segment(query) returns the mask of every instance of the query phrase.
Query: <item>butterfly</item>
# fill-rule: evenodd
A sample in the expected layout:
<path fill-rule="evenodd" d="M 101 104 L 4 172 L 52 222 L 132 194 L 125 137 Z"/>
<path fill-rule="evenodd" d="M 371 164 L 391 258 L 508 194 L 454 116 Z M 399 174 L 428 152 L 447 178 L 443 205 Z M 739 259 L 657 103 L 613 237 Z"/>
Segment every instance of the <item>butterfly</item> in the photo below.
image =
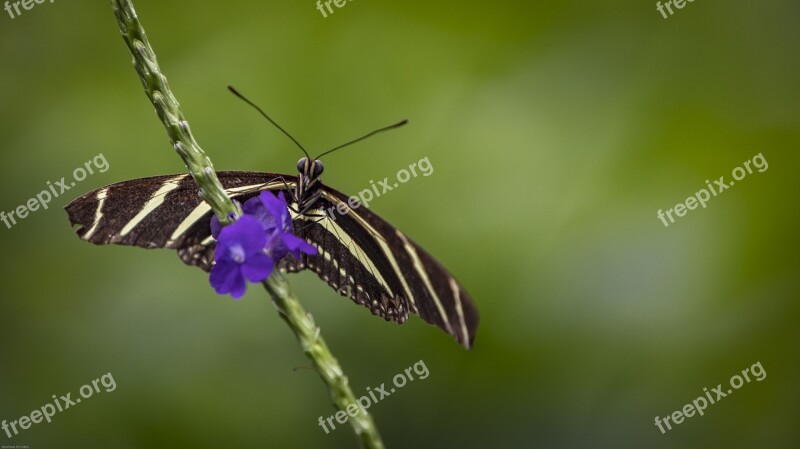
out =
<path fill-rule="evenodd" d="M 373 132 L 312 158 L 301 145 L 254 104 L 230 88 L 237 95 L 259 111 L 302 149 L 305 155 L 297 164 L 298 175 L 239 171 L 222 171 L 217 173 L 220 182 L 230 197 L 241 203 L 265 191 L 285 194 L 296 234 L 318 249 L 317 255 L 302 254 L 300 260 L 289 255 L 279 261 L 276 267 L 283 272 L 312 271 L 337 292 L 368 308 L 374 315 L 402 324 L 412 313 L 445 331 L 468 350 L 473 344 L 479 321 L 477 308 L 463 286 L 434 258 L 405 234 L 364 206 L 352 207 L 348 196 L 323 184 L 321 178 L 324 168 L 320 157 L 377 133 L 403 125 L 405 121 Z M 113 244 L 174 249 L 184 263 L 210 272 L 214 260 L 215 240 L 211 234 L 210 224 L 213 213 L 209 205 L 202 200 L 194 181 L 187 173 L 136 179 L 113 184 L 85 194 L 66 206 L 69 219 L 81 239 L 98 245 Z"/>

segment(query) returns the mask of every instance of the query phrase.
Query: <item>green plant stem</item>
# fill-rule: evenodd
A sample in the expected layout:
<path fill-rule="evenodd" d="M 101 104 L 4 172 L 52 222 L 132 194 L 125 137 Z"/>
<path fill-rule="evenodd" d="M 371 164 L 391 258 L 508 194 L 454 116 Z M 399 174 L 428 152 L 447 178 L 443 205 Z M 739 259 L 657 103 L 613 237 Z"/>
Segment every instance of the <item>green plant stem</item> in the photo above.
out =
<path fill-rule="evenodd" d="M 142 82 L 145 92 L 155 108 L 173 146 L 184 162 L 191 175 L 200 189 L 200 197 L 209 204 L 216 215 L 224 223 L 230 223 L 231 217 L 241 215 L 240 207 L 232 201 L 219 181 L 209 158 L 195 140 L 181 110 L 180 106 L 158 64 L 156 57 L 130 0 L 112 0 L 112 6 L 123 37 L 133 57 L 133 64 Z M 296 335 L 305 353 L 309 358 L 327 386 L 334 404 L 341 411 L 346 412 L 348 408 L 358 407 L 357 401 L 339 364 L 320 335 L 320 331 L 310 314 L 306 312 L 290 289 L 285 277 L 276 270 L 264 284 L 281 316 Z M 383 449 L 383 444 L 371 416 L 359 407 L 360 413 L 348 419 L 362 446 L 367 449 Z"/>
<path fill-rule="evenodd" d="M 224 223 L 229 223 L 231 215 L 237 216 L 241 214 L 239 206 L 231 200 L 220 183 L 214 170 L 212 162 L 195 140 L 180 108 L 180 104 L 172 93 L 166 78 L 161 71 L 155 54 L 146 36 L 144 29 L 139 21 L 131 1 L 121 0 L 112 0 L 112 6 L 118 22 L 121 34 L 133 57 L 133 64 L 141 80 L 146 94 L 152 103 L 167 132 L 171 143 L 181 157 L 200 190 L 200 197 L 209 204 L 219 219 Z"/>
<path fill-rule="evenodd" d="M 304 310 L 294 294 L 290 290 L 289 285 L 282 274 L 276 273 L 263 283 L 273 298 L 273 302 L 281 316 L 294 331 L 306 355 L 312 360 L 314 367 L 327 385 L 333 401 L 340 411 L 344 411 L 355 408 L 360 411 L 354 416 L 350 416 L 349 421 L 364 448 L 377 449 L 384 447 L 376 426 L 372 420 L 372 416 L 360 407 L 351 389 L 347 378 L 338 362 L 332 354 L 320 334 L 320 329 L 315 323 L 313 317 Z"/>

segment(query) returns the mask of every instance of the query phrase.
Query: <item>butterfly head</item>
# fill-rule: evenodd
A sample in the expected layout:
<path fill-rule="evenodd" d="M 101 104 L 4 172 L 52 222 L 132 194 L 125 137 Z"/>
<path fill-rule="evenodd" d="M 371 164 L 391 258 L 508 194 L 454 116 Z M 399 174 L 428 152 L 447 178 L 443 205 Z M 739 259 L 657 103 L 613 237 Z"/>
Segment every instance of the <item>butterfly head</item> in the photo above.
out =
<path fill-rule="evenodd" d="M 308 157 L 304 157 L 299 160 L 297 165 L 297 169 L 301 176 L 303 178 L 309 182 L 318 179 L 324 171 L 324 167 L 322 161 L 318 159 L 312 162 Z"/>
<path fill-rule="evenodd" d="M 315 206 L 321 193 L 320 189 L 321 183 L 320 178 L 324 169 L 323 163 L 319 159 L 313 160 L 307 157 L 303 157 L 298 161 L 297 168 L 299 175 L 299 181 L 296 186 L 294 195 L 297 200 L 300 211 L 305 212 Z"/>

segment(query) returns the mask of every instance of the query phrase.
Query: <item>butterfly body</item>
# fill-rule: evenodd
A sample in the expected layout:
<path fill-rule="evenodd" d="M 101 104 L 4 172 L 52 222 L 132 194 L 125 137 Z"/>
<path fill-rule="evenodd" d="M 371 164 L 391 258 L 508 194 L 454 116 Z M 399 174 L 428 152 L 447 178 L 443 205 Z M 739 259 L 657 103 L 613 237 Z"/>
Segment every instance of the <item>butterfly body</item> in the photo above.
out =
<path fill-rule="evenodd" d="M 348 202 L 349 197 L 323 184 L 320 179 L 323 169 L 321 161 L 303 157 L 298 163 L 298 176 L 259 172 L 222 171 L 216 174 L 230 197 L 242 203 L 265 190 L 284 194 L 289 200 L 295 233 L 317 248 L 318 255 L 302 255 L 300 261 L 289 255 L 277 264 L 283 272 L 313 271 L 333 289 L 388 321 L 405 322 L 410 313 L 418 314 L 426 321 L 443 329 L 465 347 L 471 347 L 478 324 L 477 308 L 459 282 L 429 254 L 399 230 L 365 207 L 352 208 Z M 110 185 L 86 194 L 65 207 L 79 237 L 95 244 L 119 244 L 143 247 L 176 249 L 184 263 L 209 271 L 214 261 L 215 241 L 210 232 L 211 208 L 197 195 L 197 186 L 188 174 L 137 179 Z"/>

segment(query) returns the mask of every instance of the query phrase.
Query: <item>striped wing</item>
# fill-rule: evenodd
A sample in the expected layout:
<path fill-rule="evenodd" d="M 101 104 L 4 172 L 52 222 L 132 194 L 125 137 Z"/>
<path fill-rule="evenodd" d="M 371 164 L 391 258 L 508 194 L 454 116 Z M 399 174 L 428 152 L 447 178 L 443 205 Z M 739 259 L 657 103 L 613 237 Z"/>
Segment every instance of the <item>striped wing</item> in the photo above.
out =
<path fill-rule="evenodd" d="M 423 249 L 393 226 L 365 207 L 352 209 L 347 202 L 348 196 L 323 185 L 316 216 L 295 217 L 295 231 L 319 249 L 318 256 L 303 255 L 304 261 L 297 262 L 289 256 L 286 269 L 291 272 L 306 268 L 314 271 L 335 290 L 370 309 L 374 314 L 402 323 L 406 321 L 409 313 L 416 313 L 424 320 L 441 328 L 467 348 L 471 347 L 478 325 L 478 312 L 470 297 L 458 281 L 440 264 Z M 339 206 L 346 212 L 340 213 Z"/>
<path fill-rule="evenodd" d="M 169 176 L 161 176 L 132 180 L 110 185 L 84 195 L 66 206 L 70 221 L 80 238 L 95 244 L 117 244 L 137 246 L 145 248 L 165 248 L 176 249 L 184 262 L 209 271 L 213 260 L 214 239 L 210 235 L 211 208 L 198 196 L 198 187 L 188 174 Z M 292 176 L 257 172 L 219 172 L 218 176 L 223 186 L 232 198 L 242 202 L 264 190 L 284 190 L 293 188 L 297 178 Z"/>
<path fill-rule="evenodd" d="M 478 325 L 477 310 L 462 285 L 425 251 L 394 227 L 364 207 L 353 209 L 348 205 L 346 195 L 324 186 L 317 208 L 305 215 L 294 215 L 295 232 L 318 248 L 319 255 L 296 260 L 290 255 L 280 261 L 278 266 L 282 271 L 295 272 L 309 268 L 338 292 L 387 320 L 404 323 L 411 312 L 446 331 L 465 347 L 470 348 Z M 207 271 L 211 269 L 215 244 L 210 232 L 211 209 L 197 194 L 197 186 L 188 174 L 137 179 L 107 186 L 78 198 L 65 208 L 80 238 L 95 244 L 119 244 L 143 247 L 176 249 L 184 262 Z M 231 197 L 242 203 L 263 190 L 284 191 L 290 199 L 298 179 L 294 176 L 255 172 L 218 172 L 219 180 Z M 341 202 L 346 213 L 341 214 L 336 208 Z"/>

